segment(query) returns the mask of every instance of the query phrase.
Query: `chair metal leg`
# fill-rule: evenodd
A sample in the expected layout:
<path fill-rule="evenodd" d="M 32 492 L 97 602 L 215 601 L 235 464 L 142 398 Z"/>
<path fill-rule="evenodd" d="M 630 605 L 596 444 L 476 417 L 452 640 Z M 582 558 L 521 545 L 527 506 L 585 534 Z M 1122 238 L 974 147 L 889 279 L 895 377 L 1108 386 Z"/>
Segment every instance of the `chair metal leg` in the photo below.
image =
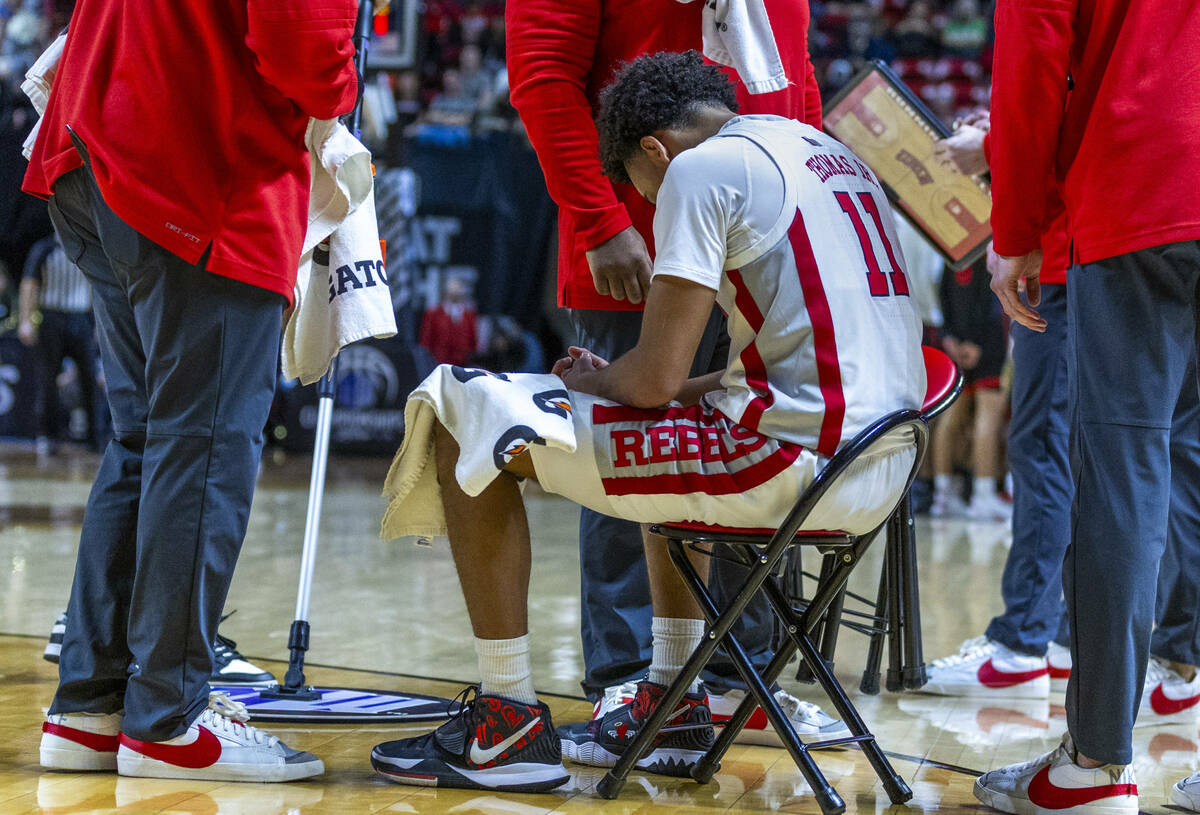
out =
<path fill-rule="evenodd" d="M 875 607 L 875 615 L 878 621 L 878 629 L 870 634 L 867 658 L 860 685 L 860 691 L 865 694 L 876 695 L 880 692 L 881 664 L 884 646 L 888 631 L 892 623 L 888 615 L 888 590 L 889 584 L 887 572 L 888 566 L 886 550 L 881 566 L 879 587 Z"/>
<path fill-rule="evenodd" d="M 757 560 L 747 574 L 743 589 L 733 599 L 723 614 L 716 607 L 704 584 L 688 559 L 683 541 L 668 539 L 668 551 L 683 580 L 709 620 L 710 627 L 704 638 L 630 745 L 597 786 L 598 792 L 605 798 L 615 798 L 619 793 L 628 774 L 647 751 L 669 716 L 722 641 L 727 639 L 726 648 L 737 666 L 739 654 L 749 665 L 748 658 L 729 632 L 765 579 L 771 574 L 791 542 L 782 537 L 776 544 L 758 552 Z M 777 713 L 783 716 L 773 698 L 768 698 Z"/>
<path fill-rule="evenodd" d="M 885 556 L 885 567 L 887 583 L 887 607 L 888 629 L 887 634 L 888 656 L 888 666 L 885 685 L 889 692 L 898 692 L 904 689 L 903 678 L 904 667 L 903 658 L 903 630 L 905 623 L 902 604 L 903 596 L 903 582 L 900 568 L 901 530 L 896 513 L 887 522 L 887 534 Z"/>
<path fill-rule="evenodd" d="M 914 522 L 911 509 L 911 496 L 906 496 L 896 511 L 899 537 L 897 552 L 900 562 L 898 568 L 903 595 L 901 602 L 903 625 L 901 633 L 903 652 L 903 665 L 901 680 L 904 688 L 912 690 L 919 689 L 928 681 L 923 655 L 918 572 L 916 555 Z"/>
<path fill-rule="evenodd" d="M 801 621 L 800 630 L 793 638 L 804 660 L 812 660 L 816 679 L 829 698 L 840 716 L 855 737 L 869 737 L 859 740 L 859 745 L 882 783 L 892 803 L 897 804 L 912 799 L 912 791 L 893 768 L 842 687 L 826 664 L 818 658 L 815 646 L 805 632 L 811 626 L 816 627 L 817 620 L 809 620 L 807 611 Z M 780 614 L 791 612 L 777 586 L 768 582 L 764 586 L 768 599 Z M 841 576 L 843 584 L 854 564 L 849 564 Z"/>
<path fill-rule="evenodd" d="M 741 645 L 730 632 L 733 623 L 749 601 L 767 581 L 779 592 L 773 577 L 773 564 L 782 556 L 782 552 L 760 552 L 759 564 L 752 569 L 741 590 L 724 613 L 719 610 L 689 561 L 681 542 L 671 540 L 669 544 L 669 552 L 677 568 L 685 577 L 685 582 L 713 628 L 708 635 L 709 642 L 717 636 L 750 691 L 739 708 L 743 726 L 755 704 L 761 707 L 811 788 L 824 815 L 838 815 L 845 811 L 845 804 L 808 753 L 808 748 L 799 739 L 768 686 L 787 664 L 792 648 L 776 654 L 763 675 L 759 674 Z M 724 749 L 728 747 L 740 727 L 727 724 L 722 736 Z M 706 769 L 715 770 L 721 754 L 715 753 L 715 743 L 708 753 L 716 760 L 706 762 Z M 648 724 L 644 729 L 655 733 Z"/>
<path fill-rule="evenodd" d="M 697 764 L 692 773 L 692 777 L 701 784 L 708 783 L 720 766 L 720 762 L 758 706 L 758 700 L 751 694 L 747 694 L 721 730 L 713 747 Z M 790 636 L 785 633 L 785 638 L 775 650 L 774 656 L 763 673 L 763 682 L 769 687 L 783 670 L 796 652 L 796 647 Z M 786 633 L 787 620 L 780 620 Z"/>
<path fill-rule="evenodd" d="M 842 603 L 838 601 L 837 605 L 839 613 L 834 618 L 831 605 L 831 610 L 822 615 L 820 619 L 823 624 L 819 647 L 822 654 L 826 653 L 826 642 L 828 638 L 833 637 L 836 644 L 836 629 L 840 621 L 840 610 Z M 830 578 L 837 564 L 837 555 L 831 552 L 823 555 L 818 580 L 818 585 L 825 585 Z M 803 660 L 798 664 L 795 679 L 810 685 L 815 682 L 814 674 Z M 832 657 L 832 647 L 827 650 Z"/>

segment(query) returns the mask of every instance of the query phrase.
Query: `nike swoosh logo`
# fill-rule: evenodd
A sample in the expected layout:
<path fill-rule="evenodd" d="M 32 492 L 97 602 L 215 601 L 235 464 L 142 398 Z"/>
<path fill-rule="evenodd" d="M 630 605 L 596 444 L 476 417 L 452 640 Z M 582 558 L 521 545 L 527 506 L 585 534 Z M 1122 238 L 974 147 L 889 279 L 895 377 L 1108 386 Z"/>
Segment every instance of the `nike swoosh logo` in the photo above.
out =
<path fill-rule="evenodd" d="M 1051 665 L 1049 668 L 1049 674 L 1052 679 L 1065 679 L 1069 678 L 1071 672 L 1071 668 L 1060 668 Z"/>
<path fill-rule="evenodd" d="M 1045 667 L 1031 671 L 1023 672 L 1004 672 L 995 668 L 992 659 L 988 659 L 977 671 L 977 678 L 985 687 L 994 688 L 1002 688 L 1011 687 L 1047 675 L 1049 669 Z"/>
<path fill-rule="evenodd" d="M 43 722 L 42 732 L 70 741 L 99 752 L 116 752 L 119 746 L 119 736 L 110 736 L 81 730 L 48 722 Z"/>
<path fill-rule="evenodd" d="M 120 738 L 122 744 L 141 755 L 175 766 L 192 769 L 201 769 L 214 765 L 221 756 L 222 748 L 218 737 L 203 726 L 198 726 L 198 734 L 196 740 L 188 744 L 168 744 L 160 742 L 142 742 L 122 734 Z"/>
<path fill-rule="evenodd" d="M 537 726 L 541 720 L 539 716 L 532 720 L 520 730 L 514 733 L 498 744 L 485 750 L 480 749 L 478 739 L 472 740 L 469 755 L 470 761 L 477 765 L 484 765 L 493 761 Z"/>
<path fill-rule="evenodd" d="M 1050 781 L 1049 774 L 1050 766 L 1046 765 L 1030 781 L 1027 792 L 1030 802 L 1047 809 L 1066 809 L 1072 807 L 1085 805 L 1102 799 L 1119 796 L 1137 796 L 1137 784 L 1118 784 L 1079 788 L 1064 788 L 1056 786 Z"/>
<path fill-rule="evenodd" d="M 1200 701 L 1200 695 L 1190 696 L 1179 699 L 1172 699 L 1166 696 L 1160 682 L 1153 690 L 1150 696 L 1150 704 L 1153 711 L 1159 715 L 1168 715 L 1175 714 L 1194 706 Z"/>

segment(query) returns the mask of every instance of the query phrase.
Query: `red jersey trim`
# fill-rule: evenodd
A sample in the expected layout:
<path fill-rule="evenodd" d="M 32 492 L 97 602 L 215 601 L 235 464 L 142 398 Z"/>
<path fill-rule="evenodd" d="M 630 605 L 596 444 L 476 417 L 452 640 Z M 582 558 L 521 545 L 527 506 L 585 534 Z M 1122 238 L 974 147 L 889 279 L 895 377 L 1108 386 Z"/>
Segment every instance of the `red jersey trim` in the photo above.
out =
<path fill-rule="evenodd" d="M 746 375 L 747 386 L 756 394 L 744 410 L 740 423 L 745 427 L 757 431 L 762 415 L 772 406 L 774 399 L 767 376 L 766 367 L 758 350 L 755 341 L 751 341 L 742 351 L 739 357 Z M 735 290 L 735 307 L 745 318 L 756 336 L 761 332 L 764 322 L 762 313 L 750 292 L 739 270 L 729 270 L 727 275 Z"/>
<path fill-rule="evenodd" d="M 845 414 L 845 403 L 835 333 L 831 313 L 802 214 L 799 210 L 788 233 L 792 247 L 809 320 L 812 327 L 819 386 L 824 402 L 824 412 L 816 451 L 826 456 L 834 456 L 841 441 L 842 426 Z"/>

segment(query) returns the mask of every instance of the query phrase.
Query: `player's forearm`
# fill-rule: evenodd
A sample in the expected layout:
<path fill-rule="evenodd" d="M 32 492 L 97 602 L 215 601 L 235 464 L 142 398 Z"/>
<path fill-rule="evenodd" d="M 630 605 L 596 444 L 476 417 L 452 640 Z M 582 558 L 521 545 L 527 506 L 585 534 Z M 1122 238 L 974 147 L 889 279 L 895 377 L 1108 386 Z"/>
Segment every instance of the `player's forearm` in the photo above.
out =
<path fill-rule="evenodd" d="M 992 221 L 995 252 L 1005 256 L 1021 256 L 1038 248 L 1042 234 L 1055 213 L 1047 212 L 1048 193 L 1054 184 L 1058 138 L 1068 90 L 1069 57 L 1073 41 L 1073 0 L 1001 0 L 996 11 L 996 66 L 994 76 L 988 158 L 992 173 L 993 203 Z"/>
<path fill-rule="evenodd" d="M 705 375 L 688 379 L 678 393 L 674 399 L 684 405 L 692 405 L 698 403 L 703 396 L 709 392 L 723 389 L 721 380 L 726 370 L 722 369 Z"/>
<path fill-rule="evenodd" d="M 653 408 L 665 405 L 678 394 L 683 384 L 682 379 L 657 371 L 654 364 L 646 355 L 635 348 L 608 366 L 590 373 L 577 389 L 632 407 L 643 408 Z"/>

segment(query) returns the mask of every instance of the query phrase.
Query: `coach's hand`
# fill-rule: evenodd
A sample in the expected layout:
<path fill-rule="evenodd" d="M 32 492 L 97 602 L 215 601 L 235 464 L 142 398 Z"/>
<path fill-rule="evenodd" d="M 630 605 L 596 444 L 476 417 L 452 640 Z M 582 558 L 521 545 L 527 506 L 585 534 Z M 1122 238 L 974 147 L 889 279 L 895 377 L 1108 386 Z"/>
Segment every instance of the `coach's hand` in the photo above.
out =
<path fill-rule="evenodd" d="M 1007 257 L 997 254 L 989 245 L 988 254 L 988 268 L 991 275 L 991 288 L 998 298 L 1006 314 L 1014 320 L 1033 331 L 1044 332 L 1047 324 L 1034 307 L 1040 304 L 1040 285 L 1039 278 L 1042 262 L 1042 253 L 1040 249 L 1018 257 Z M 1028 305 L 1020 299 L 1020 290 L 1023 279 Z"/>
<path fill-rule="evenodd" d="M 989 170 L 984 148 L 985 131 L 972 125 L 962 125 L 950 136 L 935 143 L 933 150 L 933 157 L 945 166 L 956 166 L 962 174 L 970 176 L 981 175 Z"/>
<path fill-rule="evenodd" d="M 586 256 L 597 292 L 602 295 L 609 295 L 618 300 L 628 299 L 631 303 L 641 303 L 649 289 L 651 262 L 644 240 L 632 226 L 623 230 L 593 249 L 587 251 Z"/>

